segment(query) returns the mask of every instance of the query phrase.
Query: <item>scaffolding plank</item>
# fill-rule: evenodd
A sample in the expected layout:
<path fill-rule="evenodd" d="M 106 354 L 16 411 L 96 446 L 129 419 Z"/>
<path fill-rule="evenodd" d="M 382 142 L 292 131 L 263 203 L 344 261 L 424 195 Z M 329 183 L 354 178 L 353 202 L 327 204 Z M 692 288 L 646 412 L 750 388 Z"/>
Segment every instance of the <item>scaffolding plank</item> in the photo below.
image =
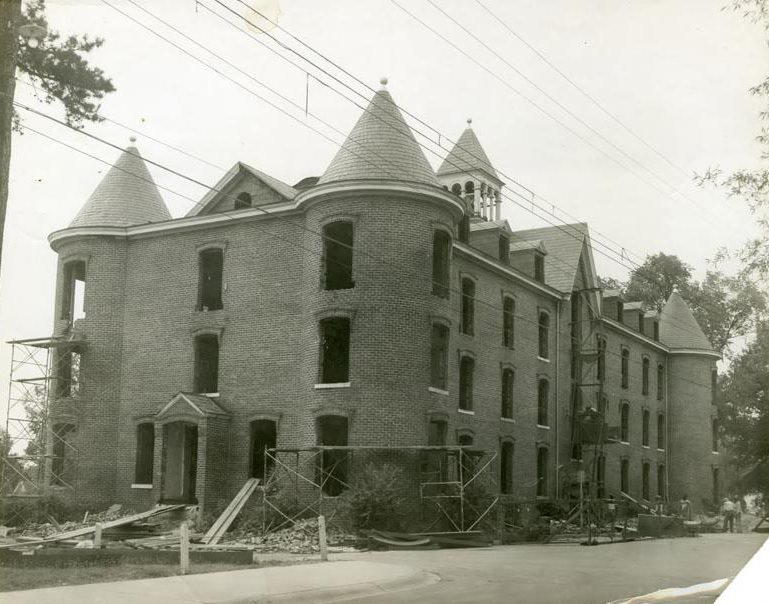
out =
<path fill-rule="evenodd" d="M 201 541 L 205 544 L 210 545 L 216 544 L 226 532 L 260 482 L 258 478 L 250 478 L 245 484 L 223 512 L 210 528 Z"/>
<path fill-rule="evenodd" d="M 42 544 L 59 542 L 87 535 L 95 532 L 96 526 L 94 525 L 54 535 L 43 539 L 38 539 L 24 543 L 0 544 L 0 549 L 5 549 L 28 546 L 34 546 Z M 174 505 L 162 505 L 147 511 L 101 523 L 104 530 L 128 524 L 157 515 L 184 508 L 185 504 L 176 504 Z"/>

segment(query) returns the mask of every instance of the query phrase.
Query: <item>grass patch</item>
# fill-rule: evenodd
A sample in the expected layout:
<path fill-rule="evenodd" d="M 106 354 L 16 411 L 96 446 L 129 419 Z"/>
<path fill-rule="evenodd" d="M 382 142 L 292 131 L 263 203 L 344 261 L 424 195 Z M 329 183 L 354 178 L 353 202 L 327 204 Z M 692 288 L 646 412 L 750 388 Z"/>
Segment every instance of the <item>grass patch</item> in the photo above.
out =
<path fill-rule="evenodd" d="M 166 577 L 179 575 L 179 565 L 149 564 L 124 564 L 115 566 L 101 567 L 94 566 L 61 568 L 22 568 L 6 567 L 0 568 L 0 591 L 10 591 L 95 583 Z M 190 563 L 190 574 L 252 569 L 262 565 L 254 564 L 249 566 L 221 563 Z"/>

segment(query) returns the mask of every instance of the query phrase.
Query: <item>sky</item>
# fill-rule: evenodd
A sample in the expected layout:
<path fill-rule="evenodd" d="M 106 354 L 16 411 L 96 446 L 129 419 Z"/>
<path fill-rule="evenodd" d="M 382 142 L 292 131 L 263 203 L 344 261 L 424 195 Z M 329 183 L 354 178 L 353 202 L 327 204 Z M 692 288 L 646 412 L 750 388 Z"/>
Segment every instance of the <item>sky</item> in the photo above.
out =
<path fill-rule="evenodd" d="M 358 83 L 276 28 L 267 35 L 248 28 L 238 15 L 254 16 L 237 0 L 47 0 L 50 29 L 103 37 L 106 43 L 89 57 L 112 79 L 117 91 L 105 97 L 100 111 L 108 120 L 84 129 L 123 148 L 133 135 L 143 156 L 211 186 L 238 160 L 292 184 L 306 176 L 322 174 L 382 76 L 436 169 L 471 117 L 474 130 L 507 187 L 501 214 L 514 229 L 543 226 L 548 222 L 589 222 L 599 274 L 624 279 L 631 264 L 659 251 L 679 255 L 701 279 L 710 259 L 723 247 L 736 248 L 757 232 L 746 208 L 721 192 L 696 187 L 691 176 L 717 164 L 726 170 L 754 166 L 760 153 L 756 141 L 760 103 L 747 93 L 769 70 L 764 31 L 723 7 L 727 0 L 515 0 L 279 0 L 279 25 L 367 85 Z M 120 151 L 21 110 L 24 124 L 104 161 L 99 161 L 29 131 L 14 135 L 9 200 L 0 282 L 0 340 L 47 336 L 52 332 L 56 257 L 47 242 L 48 233 L 67 226 Z M 183 216 L 207 189 L 156 167 L 149 167 L 173 216 Z M 61 107 L 41 103 L 33 87 L 17 83 L 16 99 L 61 119 Z M 0 373 L 10 367 L 10 346 L 0 344 Z M 308 57 L 351 87 L 346 89 L 303 59 Z M 146 9 L 178 30 L 169 29 L 140 8 Z M 270 48 L 288 56 L 298 67 L 279 58 Z M 249 0 L 262 8 L 277 0 Z M 531 212 L 531 201 L 550 212 Z M 152 34 L 116 9 L 151 28 Z M 279 47 L 270 35 L 297 52 Z M 345 91 L 341 96 L 321 81 Z"/>

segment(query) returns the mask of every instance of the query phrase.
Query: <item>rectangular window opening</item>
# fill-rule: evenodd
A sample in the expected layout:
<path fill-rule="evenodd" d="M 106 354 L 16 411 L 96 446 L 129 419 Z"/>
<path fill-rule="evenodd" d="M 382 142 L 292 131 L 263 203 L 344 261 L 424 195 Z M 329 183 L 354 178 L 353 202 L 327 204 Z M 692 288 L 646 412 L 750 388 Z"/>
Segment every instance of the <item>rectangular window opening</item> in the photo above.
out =
<path fill-rule="evenodd" d="M 53 425 L 52 430 L 52 435 L 53 439 L 50 484 L 54 486 L 68 486 L 72 485 L 74 467 L 73 469 L 75 449 L 72 443 L 76 433 L 76 425 L 69 423 L 58 423 Z"/>
<path fill-rule="evenodd" d="M 337 496 L 347 489 L 348 471 L 348 454 L 346 450 L 324 450 L 321 454 L 318 469 L 318 479 L 324 494 L 331 496 Z M 348 447 L 348 420 L 345 416 L 331 415 L 318 417 L 316 425 L 317 441 L 319 446 L 342 447 Z"/>
<path fill-rule="evenodd" d="M 510 264 L 510 241 L 508 236 L 503 234 L 499 234 L 498 251 L 498 256 L 500 261 L 505 264 Z"/>
<path fill-rule="evenodd" d="M 474 313 L 475 291 L 475 284 L 470 278 L 463 278 L 461 284 L 461 323 L 460 328 L 462 333 L 468 335 L 473 335 L 474 331 Z"/>
<path fill-rule="evenodd" d="M 642 415 L 642 446 L 649 446 L 650 418 L 650 412 L 647 410 L 643 410 Z"/>
<path fill-rule="evenodd" d="M 548 483 L 548 449 L 545 447 L 539 447 L 537 450 L 537 480 L 536 495 L 539 497 L 547 497 L 549 492 Z"/>
<path fill-rule="evenodd" d="M 85 317 L 85 306 L 84 308 L 85 297 L 86 265 L 84 261 L 73 261 L 65 264 L 63 271 L 63 285 L 60 318 L 74 321 Z"/>
<path fill-rule="evenodd" d="M 665 423 L 665 418 L 664 414 L 659 414 L 657 421 L 657 448 L 662 450 L 665 449 L 665 432 L 666 428 Z"/>
<path fill-rule="evenodd" d="M 266 451 L 276 447 L 277 430 L 276 421 L 260 419 L 250 422 L 250 477 L 257 478 L 264 482 L 265 478 L 270 474 L 274 465 L 274 461 L 272 457 L 268 455 Z"/>
<path fill-rule="evenodd" d="M 459 408 L 470 412 L 473 408 L 473 383 L 474 361 L 471 357 L 463 356 L 460 361 L 459 398 Z"/>
<path fill-rule="evenodd" d="M 536 253 L 534 256 L 534 279 L 539 282 L 544 283 L 545 281 L 545 260 L 543 254 Z"/>
<path fill-rule="evenodd" d="M 218 379 L 219 365 L 219 340 L 217 335 L 213 334 L 205 334 L 195 337 L 195 361 L 194 384 L 194 391 L 198 393 L 219 393 Z"/>
<path fill-rule="evenodd" d="M 515 301 L 509 297 L 505 297 L 503 304 L 503 346 L 510 349 L 514 348 L 515 338 Z"/>
<path fill-rule="evenodd" d="M 439 324 L 433 324 L 431 332 L 431 376 L 430 385 L 434 388 L 444 391 L 448 389 L 447 376 L 449 333 L 449 329 L 445 325 Z"/>
<path fill-rule="evenodd" d="M 540 358 L 547 359 L 549 358 L 549 328 L 550 318 L 548 313 L 544 312 L 539 312 L 538 331 L 538 355 Z"/>
<path fill-rule="evenodd" d="M 628 493 L 629 489 L 629 459 L 622 459 L 620 469 L 620 490 L 625 493 Z"/>
<path fill-rule="evenodd" d="M 344 383 L 349 382 L 350 319 L 346 317 L 331 317 L 320 321 L 320 383 Z"/>
<path fill-rule="evenodd" d="M 155 435 L 154 424 L 149 422 L 137 424 L 136 433 L 136 452 L 134 482 L 136 484 L 147 485 L 153 483 L 154 451 Z"/>
<path fill-rule="evenodd" d="M 436 230 L 433 235 L 432 259 L 433 263 L 432 270 L 433 294 L 445 298 L 449 298 L 450 272 L 451 240 L 449 234 L 442 230 Z"/>
<path fill-rule="evenodd" d="M 548 426 L 549 388 L 549 382 L 545 379 L 540 379 L 538 383 L 538 396 L 537 419 L 537 424 L 543 426 Z"/>
<path fill-rule="evenodd" d="M 203 311 L 213 311 L 223 309 L 222 296 L 223 274 L 223 249 L 216 248 L 201 251 L 199 255 L 199 291 L 198 310 Z"/>
<path fill-rule="evenodd" d="M 502 373 L 501 404 L 501 418 L 513 419 L 513 403 L 514 399 L 513 395 L 514 389 L 514 373 L 512 369 L 505 369 Z"/>
<path fill-rule="evenodd" d="M 509 494 L 513 492 L 512 480 L 513 458 L 513 444 L 510 442 L 503 442 L 501 447 L 500 458 L 500 493 L 505 494 Z"/>
<path fill-rule="evenodd" d="M 353 274 L 353 223 L 348 221 L 341 221 L 325 225 L 323 229 L 323 287 L 327 290 L 349 289 L 354 287 Z"/>

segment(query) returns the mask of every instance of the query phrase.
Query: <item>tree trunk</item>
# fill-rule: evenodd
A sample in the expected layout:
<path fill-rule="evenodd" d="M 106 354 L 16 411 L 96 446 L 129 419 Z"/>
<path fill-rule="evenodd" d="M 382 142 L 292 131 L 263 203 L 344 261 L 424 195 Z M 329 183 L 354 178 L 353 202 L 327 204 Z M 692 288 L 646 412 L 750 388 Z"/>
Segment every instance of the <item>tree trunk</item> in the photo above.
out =
<path fill-rule="evenodd" d="M 0 0 L 0 263 L 2 258 L 3 236 L 9 189 L 9 175 L 11 152 L 13 109 L 13 99 L 15 91 L 15 74 L 19 35 L 15 33 L 20 20 L 21 8 L 21 0 Z"/>

